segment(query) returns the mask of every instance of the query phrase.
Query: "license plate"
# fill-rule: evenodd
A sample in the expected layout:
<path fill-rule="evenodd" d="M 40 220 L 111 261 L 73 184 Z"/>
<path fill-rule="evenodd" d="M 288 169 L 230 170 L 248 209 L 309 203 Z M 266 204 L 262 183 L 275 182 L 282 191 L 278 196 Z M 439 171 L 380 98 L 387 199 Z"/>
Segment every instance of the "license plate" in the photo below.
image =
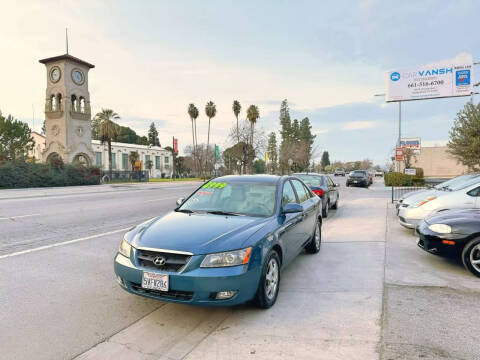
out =
<path fill-rule="evenodd" d="M 142 288 L 163 291 L 168 291 L 169 289 L 169 276 L 167 275 L 155 273 L 147 272 L 143 272 L 142 281 Z"/>
<path fill-rule="evenodd" d="M 358 183 L 357 179 L 356 181 L 355 179 L 354 183 Z"/>

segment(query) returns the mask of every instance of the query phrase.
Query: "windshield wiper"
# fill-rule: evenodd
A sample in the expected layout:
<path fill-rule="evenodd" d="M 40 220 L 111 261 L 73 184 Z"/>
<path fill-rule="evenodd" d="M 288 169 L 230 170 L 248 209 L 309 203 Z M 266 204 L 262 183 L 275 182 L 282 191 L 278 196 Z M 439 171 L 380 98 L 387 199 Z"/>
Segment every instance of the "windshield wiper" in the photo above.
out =
<path fill-rule="evenodd" d="M 177 209 L 174 211 L 178 212 L 189 213 L 193 213 L 194 211 L 187 209 Z"/>
<path fill-rule="evenodd" d="M 241 215 L 241 214 L 233 212 L 222 211 L 218 210 L 214 210 L 210 211 L 205 211 L 210 214 L 220 215 L 237 216 Z"/>

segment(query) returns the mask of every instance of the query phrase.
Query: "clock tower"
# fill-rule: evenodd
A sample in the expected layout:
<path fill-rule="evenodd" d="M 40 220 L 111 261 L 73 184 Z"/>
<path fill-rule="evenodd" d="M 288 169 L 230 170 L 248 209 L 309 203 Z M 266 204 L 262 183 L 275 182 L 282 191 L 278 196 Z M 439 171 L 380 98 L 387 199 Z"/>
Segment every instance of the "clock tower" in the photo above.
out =
<path fill-rule="evenodd" d="M 61 157 L 65 163 L 78 163 L 86 165 L 92 165 L 93 153 L 91 145 L 91 115 L 90 98 L 88 88 L 88 71 L 95 66 L 68 54 L 44 59 L 38 61 L 46 66 L 47 83 L 45 105 L 45 122 L 46 134 L 45 149 L 42 155 L 44 162 L 49 162 L 56 157 Z"/>

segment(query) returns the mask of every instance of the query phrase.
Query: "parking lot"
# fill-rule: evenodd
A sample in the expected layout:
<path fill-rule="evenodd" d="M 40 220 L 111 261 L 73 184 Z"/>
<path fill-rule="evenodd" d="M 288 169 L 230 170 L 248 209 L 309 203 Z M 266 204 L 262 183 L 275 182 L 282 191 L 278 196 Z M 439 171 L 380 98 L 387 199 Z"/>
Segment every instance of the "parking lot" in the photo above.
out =
<path fill-rule="evenodd" d="M 480 281 L 464 269 L 460 262 L 432 255 L 418 249 L 413 231 L 401 227 L 397 222 L 390 192 L 378 178 L 369 189 L 345 187 L 345 178 L 331 178 L 341 183 L 339 209 L 331 211 L 323 226 L 322 249 L 318 255 L 303 254 L 283 271 L 279 297 L 274 307 L 268 310 L 260 310 L 248 304 L 232 308 L 206 308 L 153 301 L 126 293 L 116 283 L 113 272 L 113 258 L 123 233 L 132 225 L 175 208 L 175 199 L 192 191 L 198 184 L 148 184 L 50 189 L 7 190 L 0 193 L 0 289 L 0 340 L 1 358 L 10 359 L 265 359 L 480 359 L 478 308 Z"/>

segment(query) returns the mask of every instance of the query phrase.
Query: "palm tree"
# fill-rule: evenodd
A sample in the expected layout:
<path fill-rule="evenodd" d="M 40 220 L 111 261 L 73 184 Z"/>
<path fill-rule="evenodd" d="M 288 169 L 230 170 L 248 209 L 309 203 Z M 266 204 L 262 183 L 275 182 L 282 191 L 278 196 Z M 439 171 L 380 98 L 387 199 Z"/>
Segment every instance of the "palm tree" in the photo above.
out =
<path fill-rule="evenodd" d="M 251 126 L 250 143 L 253 149 L 253 144 L 254 126 L 255 124 L 260 115 L 258 107 L 255 105 L 250 105 L 248 109 L 247 110 L 247 117 L 249 121 Z"/>
<path fill-rule="evenodd" d="M 199 111 L 198 110 L 194 104 L 189 104 L 188 111 L 188 113 L 191 119 L 192 125 L 192 131 L 193 149 L 192 153 L 193 153 L 194 161 L 194 165 L 196 168 L 197 164 L 197 153 L 196 155 L 197 150 L 196 131 L 196 120 L 199 115 Z"/>
<path fill-rule="evenodd" d="M 239 143 L 239 128 L 238 117 L 241 110 L 241 104 L 236 100 L 233 101 L 232 109 L 236 118 L 237 139 L 237 143 Z"/>
<path fill-rule="evenodd" d="M 112 120 L 116 120 L 120 119 L 119 115 L 111 109 L 101 109 L 103 110 L 95 115 L 100 124 L 99 129 L 99 137 L 102 144 L 107 143 L 108 145 L 109 167 L 110 177 L 112 170 L 112 157 L 111 144 L 112 140 L 116 140 L 119 132 L 119 128 L 117 124 Z"/>
<path fill-rule="evenodd" d="M 131 151 L 129 155 L 129 161 L 131 165 L 132 171 L 134 171 L 135 167 L 135 162 L 139 160 L 139 153 L 136 151 Z"/>
<path fill-rule="evenodd" d="M 209 153 L 209 146 L 210 128 L 211 118 L 215 117 L 216 113 L 216 108 L 215 104 L 211 101 L 209 101 L 206 105 L 205 110 L 206 114 L 209 119 L 208 129 L 207 144 L 206 154 L 205 169 L 206 171 L 208 159 Z"/>

